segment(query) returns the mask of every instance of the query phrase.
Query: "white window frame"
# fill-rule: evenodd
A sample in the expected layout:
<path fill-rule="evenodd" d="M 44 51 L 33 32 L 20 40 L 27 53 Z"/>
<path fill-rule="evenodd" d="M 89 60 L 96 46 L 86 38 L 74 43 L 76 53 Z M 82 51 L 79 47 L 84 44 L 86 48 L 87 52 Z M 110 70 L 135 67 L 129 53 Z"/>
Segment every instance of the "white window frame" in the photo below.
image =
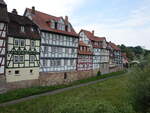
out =
<path fill-rule="evenodd" d="M 17 46 L 18 48 L 19 44 L 19 39 L 14 39 L 14 46 Z M 16 40 L 18 43 L 16 45 Z"/>
<path fill-rule="evenodd" d="M 14 55 L 14 60 L 13 58 L 14 63 L 19 63 L 19 55 Z"/>
<path fill-rule="evenodd" d="M 20 55 L 19 58 L 19 63 L 23 63 L 24 61 L 24 55 Z M 21 58 L 22 56 L 22 60 Z"/>
<path fill-rule="evenodd" d="M 20 28 L 22 33 L 26 32 L 25 31 L 25 27 L 24 26 L 20 26 L 22 27 Z"/>
<path fill-rule="evenodd" d="M 30 61 L 31 63 L 35 62 L 35 56 L 34 55 L 30 55 Z"/>
<path fill-rule="evenodd" d="M 33 40 L 31 40 L 31 47 L 32 49 L 35 48 L 35 41 Z"/>
<path fill-rule="evenodd" d="M 23 39 L 22 38 L 19 42 L 20 47 L 25 47 L 25 40 Z M 23 41 L 23 45 L 21 45 L 22 43 Z"/>

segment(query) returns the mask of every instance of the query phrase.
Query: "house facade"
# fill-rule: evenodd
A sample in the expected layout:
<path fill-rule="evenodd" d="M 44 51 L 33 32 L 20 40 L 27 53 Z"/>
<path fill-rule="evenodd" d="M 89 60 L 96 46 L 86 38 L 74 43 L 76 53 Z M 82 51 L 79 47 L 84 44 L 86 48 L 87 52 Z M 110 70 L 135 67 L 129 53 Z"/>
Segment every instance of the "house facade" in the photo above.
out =
<path fill-rule="evenodd" d="M 109 71 L 109 50 L 107 49 L 107 45 L 106 38 L 104 37 L 98 37 L 94 35 L 94 31 L 91 32 L 86 30 L 81 30 L 79 34 L 82 41 L 90 46 L 91 46 L 93 53 L 93 67 L 94 71 L 96 69 L 100 70 L 103 74 L 106 73 L 110 72 Z"/>
<path fill-rule="evenodd" d="M 88 71 L 93 69 L 93 54 L 91 49 L 89 45 L 85 44 L 83 41 L 79 41 L 78 57 L 77 67 L 77 71 Z"/>
<path fill-rule="evenodd" d="M 6 53 L 6 48 L 7 34 L 7 25 L 9 20 L 8 17 L 7 11 L 7 7 L 6 3 L 2 0 L 0 0 L 0 78 L 3 77 L 4 77 L 5 73 L 5 67 Z"/>
<path fill-rule="evenodd" d="M 62 17 L 57 17 L 50 15 L 38 11 L 37 12 L 33 6 L 32 9 L 26 9 L 25 13 L 23 14 L 26 16 L 39 26 L 41 33 L 41 51 L 40 56 L 41 54 L 40 61 L 40 72 L 66 72 L 75 71 L 77 66 L 76 67 L 77 59 L 77 54 L 79 40 L 79 36 L 78 35 L 73 28 L 69 21 L 67 16 L 66 15 L 65 19 Z"/>
<path fill-rule="evenodd" d="M 10 14 L 8 11 L 8 17 L 9 19 L 7 36 L 8 40 L 7 41 L 7 48 L 6 67 L 6 81 L 9 82 L 14 82 L 26 80 L 31 80 L 38 79 L 39 75 L 40 49 L 40 36 L 38 28 L 38 26 L 36 25 L 29 19 L 27 17 L 18 15 L 16 9 L 14 9 Z"/>
<path fill-rule="evenodd" d="M 108 42 L 108 47 L 110 51 L 110 56 L 109 65 L 110 69 L 115 69 L 116 67 L 119 71 L 120 68 L 121 70 L 123 66 L 122 59 L 121 50 L 118 46 L 117 48 L 117 45 L 111 42 Z"/>

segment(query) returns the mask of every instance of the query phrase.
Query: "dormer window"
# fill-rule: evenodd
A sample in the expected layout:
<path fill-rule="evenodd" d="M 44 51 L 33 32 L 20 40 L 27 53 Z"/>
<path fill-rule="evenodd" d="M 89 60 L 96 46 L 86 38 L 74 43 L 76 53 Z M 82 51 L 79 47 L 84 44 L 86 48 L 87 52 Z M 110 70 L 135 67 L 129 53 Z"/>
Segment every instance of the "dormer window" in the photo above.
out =
<path fill-rule="evenodd" d="M 68 24 L 68 32 L 71 32 L 71 26 L 72 25 Z"/>
<path fill-rule="evenodd" d="M 65 31 L 68 31 L 68 25 L 65 26 Z"/>
<path fill-rule="evenodd" d="M 51 22 L 50 27 L 54 29 L 55 28 L 55 24 L 54 20 L 51 20 Z"/>
<path fill-rule="evenodd" d="M 55 29 L 57 29 L 57 27 L 58 23 L 56 21 L 55 23 Z"/>
<path fill-rule="evenodd" d="M 30 30 L 32 31 L 30 32 L 34 32 L 34 28 L 32 26 Z"/>
<path fill-rule="evenodd" d="M 25 27 L 23 26 L 21 26 L 21 32 L 24 33 L 25 31 Z"/>

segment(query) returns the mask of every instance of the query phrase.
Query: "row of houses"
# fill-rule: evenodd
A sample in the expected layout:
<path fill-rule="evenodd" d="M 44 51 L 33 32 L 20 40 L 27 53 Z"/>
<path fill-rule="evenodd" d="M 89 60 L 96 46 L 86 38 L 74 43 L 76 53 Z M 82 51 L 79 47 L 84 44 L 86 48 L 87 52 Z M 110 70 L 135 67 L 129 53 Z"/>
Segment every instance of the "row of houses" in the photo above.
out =
<path fill-rule="evenodd" d="M 108 73 L 115 70 L 115 71 L 123 68 L 124 55 L 122 55 L 121 50 L 115 44 L 111 42 L 107 42 L 106 37 L 101 37 L 95 36 L 94 31 L 91 32 L 83 29 L 78 33 L 76 33 L 67 16 L 65 18 L 53 16 L 39 11 L 35 10 L 35 7 L 25 9 L 24 16 L 18 15 L 16 8 L 11 12 L 7 12 L 7 4 L 2 0 L 0 0 L 0 75 L 5 77 L 6 82 L 14 82 L 26 80 L 39 79 L 39 73 L 69 72 L 76 71 L 81 71 L 98 70 L 104 73 Z"/>

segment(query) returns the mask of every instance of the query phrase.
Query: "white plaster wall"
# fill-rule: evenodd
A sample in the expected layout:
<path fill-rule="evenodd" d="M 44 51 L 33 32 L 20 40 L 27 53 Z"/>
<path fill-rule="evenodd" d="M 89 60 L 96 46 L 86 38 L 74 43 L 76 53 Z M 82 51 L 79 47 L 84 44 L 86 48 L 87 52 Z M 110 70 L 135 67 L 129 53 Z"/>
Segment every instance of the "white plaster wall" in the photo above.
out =
<path fill-rule="evenodd" d="M 6 69 L 6 81 L 9 82 L 15 82 L 25 80 L 31 80 L 38 79 L 39 75 L 39 68 L 18 68 L 20 69 L 17 68 L 15 69 Z M 15 74 L 16 69 L 17 70 L 19 70 L 19 74 Z M 33 70 L 33 73 L 30 73 L 30 70 Z"/>

